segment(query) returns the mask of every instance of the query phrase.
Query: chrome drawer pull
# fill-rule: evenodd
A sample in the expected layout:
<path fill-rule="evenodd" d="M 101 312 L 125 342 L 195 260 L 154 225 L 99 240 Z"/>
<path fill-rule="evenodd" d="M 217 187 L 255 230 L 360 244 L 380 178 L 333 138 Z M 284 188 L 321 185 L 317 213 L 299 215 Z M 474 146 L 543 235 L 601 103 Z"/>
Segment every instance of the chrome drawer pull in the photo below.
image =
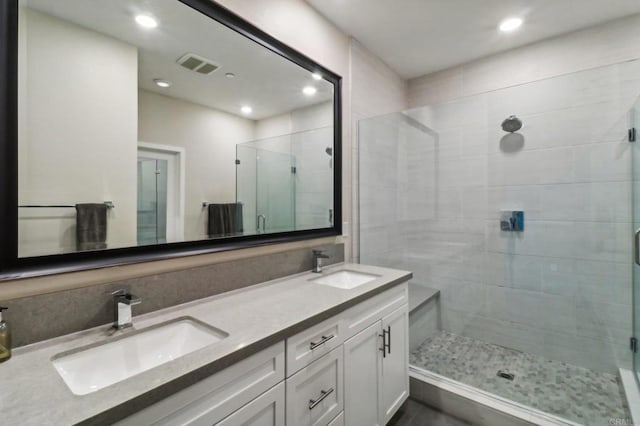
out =
<path fill-rule="evenodd" d="M 322 345 L 336 336 L 334 335 L 331 335 L 327 336 L 321 336 L 321 340 L 317 342 L 310 342 L 310 349 L 312 350 Z"/>
<path fill-rule="evenodd" d="M 309 401 L 308 407 L 310 411 L 314 408 L 321 402 L 329 395 L 335 390 L 331 387 L 329 390 L 325 391 L 326 390 L 321 390 L 321 394 L 319 398 L 315 400 L 311 399 Z"/>
<path fill-rule="evenodd" d="M 635 263 L 640 266 L 640 228 L 638 229 L 637 229 L 635 233 L 634 244 L 634 253 Z"/>

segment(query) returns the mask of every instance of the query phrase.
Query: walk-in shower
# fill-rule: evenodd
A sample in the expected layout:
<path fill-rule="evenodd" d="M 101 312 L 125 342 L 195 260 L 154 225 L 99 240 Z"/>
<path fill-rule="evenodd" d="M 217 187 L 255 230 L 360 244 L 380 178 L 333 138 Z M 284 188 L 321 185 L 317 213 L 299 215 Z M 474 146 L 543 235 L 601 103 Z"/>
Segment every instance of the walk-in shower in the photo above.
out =
<path fill-rule="evenodd" d="M 632 221 L 640 222 L 635 188 L 639 166 L 631 167 L 636 143 L 629 142 L 630 114 L 640 93 L 640 61 L 632 61 L 538 81 L 360 121 L 358 129 L 359 182 L 358 189 L 359 246 L 353 249 L 359 262 L 413 271 L 410 296 L 411 316 L 411 377 L 474 391 L 551 420 L 571 424 L 604 425 L 630 418 L 618 370 L 634 368 L 628 339 L 634 334 L 632 315 Z M 500 225 L 505 212 L 521 213 L 527 224 L 516 233 Z M 518 148 L 502 142 L 507 136 L 520 135 Z"/>

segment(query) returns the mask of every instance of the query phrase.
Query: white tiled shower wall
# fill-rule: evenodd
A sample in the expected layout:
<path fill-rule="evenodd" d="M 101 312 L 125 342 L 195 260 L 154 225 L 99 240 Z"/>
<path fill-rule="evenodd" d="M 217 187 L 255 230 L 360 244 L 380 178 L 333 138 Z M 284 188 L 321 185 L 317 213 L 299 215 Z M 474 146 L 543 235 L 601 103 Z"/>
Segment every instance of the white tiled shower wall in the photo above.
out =
<path fill-rule="evenodd" d="M 332 182 L 333 172 L 333 156 L 329 156 L 326 151 L 326 147 L 332 147 L 333 135 L 333 127 L 325 127 L 291 135 L 291 152 L 295 157 L 297 170 L 295 180 L 296 229 L 310 229 L 327 227 L 331 226 L 333 214 L 333 201 L 332 197 L 333 191 L 328 182 Z"/>
<path fill-rule="evenodd" d="M 626 140 L 630 109 L 640 93 L 640 63 L 624 61 L 640 57 L 637 16 L 472 63 L 409 82 L 408 96 L 412 107 L 431 104 L 408 114 L 437 131 L 438 138 L 418 133 L 400 116 L 364 121 L 360 127 L 361 260 L 414 270 L 416 282 L 441 289 L 442 327 L 446 330 L 613 374 L 618 366 L 631 367 L 628 340 L 631 334 L 631 146 Z M 525 233 L 519 234 L 500 232 L 498 222 L 500 209 L 525 210 Z M 505 138 L 499 123 L 513 113 L 523 119 L 523 143 L 515 137 Z M 424 151 L 402 158 L 401 151 L 413 139 L 421 139 Z M 568 72 L 619 63 L 572 74 Z M 394 140 L 400 145 L 391 149 Z"/>

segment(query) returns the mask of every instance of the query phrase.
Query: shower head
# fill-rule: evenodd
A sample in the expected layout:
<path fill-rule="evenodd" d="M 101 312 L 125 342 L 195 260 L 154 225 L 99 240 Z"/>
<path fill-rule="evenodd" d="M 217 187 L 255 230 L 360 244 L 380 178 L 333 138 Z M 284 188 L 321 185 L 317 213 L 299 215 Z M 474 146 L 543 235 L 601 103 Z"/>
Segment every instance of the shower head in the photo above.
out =
<path fill-rule="evenodd" d="M 514 133 L 522 128 L 522 121 L 515 116 L 516 115 L 512 115 L 503 121 L 501 126 L 503 130 L 510 133 Z"/>
<path fill-rule="evenodd" d="M 325 150 L 326 154 L 330 156 L 332 156 L 332 147 L 327 147 Z"/>

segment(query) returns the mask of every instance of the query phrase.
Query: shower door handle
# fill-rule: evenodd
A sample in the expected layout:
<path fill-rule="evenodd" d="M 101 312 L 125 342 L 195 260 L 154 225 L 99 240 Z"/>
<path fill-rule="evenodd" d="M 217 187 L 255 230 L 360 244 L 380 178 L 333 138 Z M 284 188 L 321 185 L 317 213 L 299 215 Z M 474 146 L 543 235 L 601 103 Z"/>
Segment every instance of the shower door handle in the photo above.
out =
<path fill-rule="evenodd" d="M 260 233 L 261 226 L 261 218 L 262 220 L 262 232 L 264 233 L 266 230 L 266 216 L 262 214 L 259 214 L 257 217 L 257 232 Z"/>
<path fill-rule="evenodd" d="M 634 260 L 636 264 L 640 266 L 640 228 L 638 228 L 635 233 L 634 240 Z"/>

